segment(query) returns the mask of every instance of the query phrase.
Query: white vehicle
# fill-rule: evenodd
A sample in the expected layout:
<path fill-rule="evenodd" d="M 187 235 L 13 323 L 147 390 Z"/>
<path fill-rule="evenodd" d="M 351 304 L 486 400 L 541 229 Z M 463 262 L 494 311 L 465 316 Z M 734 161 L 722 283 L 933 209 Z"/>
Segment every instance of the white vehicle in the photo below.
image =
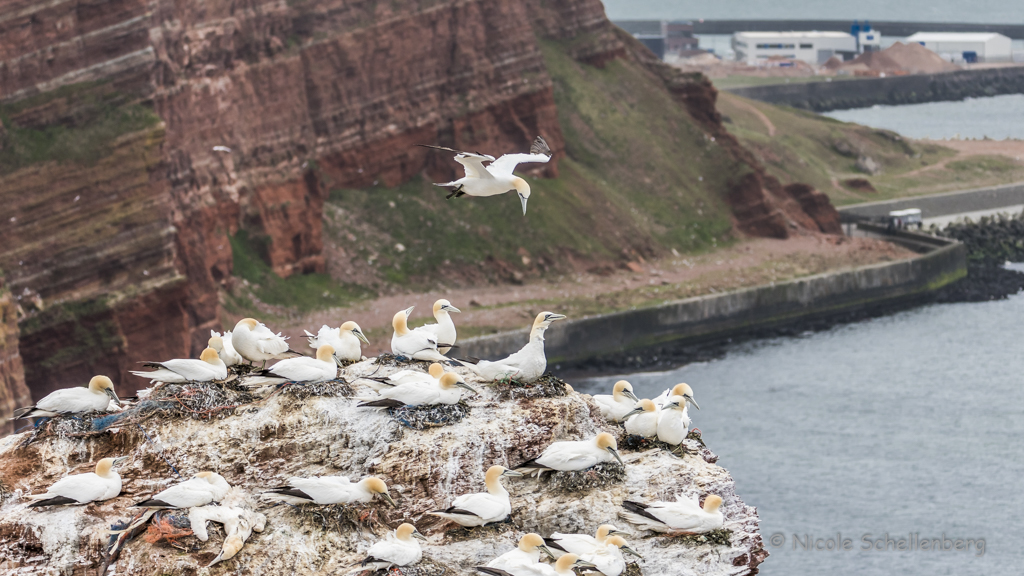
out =
<path fill-rule="evenodd" d="M 923 227 L 922 213 L 921 209 L 913 208 L 909 209 L 890 211 L 887 218 L 887 224 L 890 229 L 906 229 L 914 225 L 919 229 Z"/>

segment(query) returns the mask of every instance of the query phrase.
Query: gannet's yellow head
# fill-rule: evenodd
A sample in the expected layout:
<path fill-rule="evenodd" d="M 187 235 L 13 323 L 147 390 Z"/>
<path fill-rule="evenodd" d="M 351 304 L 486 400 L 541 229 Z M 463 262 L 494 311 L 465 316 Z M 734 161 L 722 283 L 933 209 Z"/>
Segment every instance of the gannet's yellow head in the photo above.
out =
<path fill-rule="evenodd" d="M 555 571 L 560 574 L 565 573 L 573 573 L 573 567 L 593 567 L 595 564 L 580 559 L 578 555 L 572 553 L 568 553 L 560 557 L 555 564 Z"/>
<path fill-rule="evenodd" d="M 639 400 L 633 392 L 633 389 L 630 383 L 624 380 L 620 380 L 613 385 L 613 398 L 616 400 L 620 400 L 624 397 L 632 400 L 635 402 Z"/>
<path fill-rule="evenodd" d="M 518 477 L 524 476 L 520 473 L 512 470 L 509 470 L 499 465 L 493 465 L 485 472 L 485 483 L 488 489 L 497 488 L 501 476 Z"/>
<path fill-rule="evenodd" d="M 723 501 L 721 497 L 717 495 L 710 495 L 706 497 L 703 507 L 703 510 L 708 513 L 713 513 L 718 510 L 721 505 Z"/>
<path fill-rule="evenodd" d="M 623 552 L 642 558 L 642 556 L 627 545 L 626 539 L 618 535 L 614 535 L 607 538 L 603 543 L 606 545 L 611 545 L 617 547 Z"/>
<path fill-rule="evenodd" d="M 434 303 L 433 308 L 433 313 L 436 317 L 440 312 L 461 312 L 458 308 L 454 307 L 448 300 L 444 299 L 439 299 Z"/>
<path fill-rule="evenodd" d="M 219 354 L 223 352 L 223 341 L 222 337 L 218 336 L 212 336 L 208 341 L 208 347 L 214 349 Z"/>
<path fill-rule="evenodd" d="M 532 327 L 530 336 L 531 340 L 538 338 L 543 339 L 543 334 L 552 322 L 566 318 L 566 316 L 550 312 L 541 312 L 536 317 Z"/>
<path fill-rule="evenodd" d="M 200 356 L 200 360 L 211 364 L 215 363 L 219 360 L 219 356 L 217 351 L 213 347 L 209 347 L 204 349 Z"/>
<path fill-rule="evenodd" d="M 439 363 L 433 363 L 428 367 L 428 372 L 431 377 L 436 379 L 440 379 L 444 373 L 444 367 Z"/>
<path fill-rule="evenodd" d="M 335 353 L 335 349 L 331 346 L 326 344 L 319 347 L 316 352 L 316 358 L 320 361 L 333 362 L 333 354 Z"/>
<path fill-rule="evenodd" d="M 98 375 L 91 378 L 88 386 L 89 390 L 95 393 L 104 393 L 120 405 L 120 401 L 115 392 L 113 382 L 107 377 L 102 375 Z"/>
<path fill-rule="evenodd" d="M 604 542 L 609 536 L 616 535 L 625 535 L 626 533 L 618 530 L 614 525 L 607 524 L 599 526 L 594 537 L 599 542 Z"/>
<path fill-rule="evenodd" d="M 95 470 L 95 474 L 101 477 L 108 477 L 111 473 L 113 467 L 127 459 L 127 457 L 118 457 L 116 458 L 104 458 L 98 461 Z"/>
<path fill-rule="evenodd" d="M 409 333 L 408 324 L 408 318 L 411 314 L 414 308 L 414 306 L 398 312 L 394 315 L 392 325 L 396 334 L 403 336 Z"/>
<path fill-rule="evenodd" d="M 625 420 L 632 416 L 644 413 L 653 412 L 657 411 L 657 405 L 652 401 L 648 399 L 641 399 L 636 404 L 632 410 L 623 416 L 623 420 Z"/>
<path fill-rule="evenodd" d="M 239 330 L 240 328 L 244 328 L 250 331 L 256 329 L 260 322 L 252 318 L 244 318 L 239 320 L 235 327 L 235 331 Z"/>
<path fill-rule="evenodd" d="M 530 553 L 536 550 L 539 550 L 550 556 L 554 557 L 547 547 L 543 538 L 539 535 L 535 533 L 526 533 L 520 540 L 518 544 L 518 549 L 523 552 Z"/>
<path fill-rule="evenodd" d="M 370 476 L 360 482 L 365 488 L 373 494 L 379 495 L 394 507 L 397 507 L 397 505 L 390 495 L 389 490 L 385 482 L 379 478 Z"/>
<path fill-rule="evenodd" d="M 217 563 L 231 559 L 241 550 L 244 545 L 244 540 L 236 533 L 225 538 L 223 543 L 221 552 L 211 562 L 210 566 Z"/>
<path fill-rule="evenodd" d="M 346 331 L 350 332 L 358 338 L 361 342 L 368 344 L 368 340 L 357 323 L 353 321 L 347 321 L 340 326 L 340 331 Z"/>
<path fill-rule="evenodd" d="M 395 534 L 398 539 L 404 541 L 409 541 L 413 537 L 426 541 L 426 537 L 419 533 L 413 525 L 408 523 L 402 523 L 396 530 Z"/>
<path fill-rule="evenodd" d="M 476 393 L 478 393 L 475 389 L 468 385 L 460 375 L 454 372 L 448 372 L 443 374 L 440 378 L 439 384 L 442 389 L 449 389 L 453 387 L 460 387 Z"/>
<path fill-rule="evenodd" d="M 527 203 L 531 193 L 530 185 L 522 178 L 513 176 L 512 183 L 521 200 L 524 217 L 527 209 Z"/>
<path fill-rule="evenodd" d="M 674 395 L 669 398 L 667 403 L 663 407 L 663 409 L 668 410 L 679 410 L 681 411 L 686 409 L 686 399 L 682 396 Z"/>
<path fill-rule="evenodd" d="M 617 461 L 621 464 L 623 463 L 617 451 L 617 444 L 614 436 L 609 433 L 600 433 L 595 438 L 595 442 L 598 448 L 605 450 L 612 454 Z"/>
<path fill-rule="evenodd" d="M 694 399 L 694 394 L 692 389 L 687 383 L 680 383 L 673 387 L 670 395 L 674 396 L 676 395 L 681 396 L 692 405 L 699 410 L 700 409 Z"/>
<path fill-rule="evenodd" d="M 208 483 L 213 484 L 217 481 L 218 475 L 213 472 L 207 471 L 203 471 L 196 474 L 195 477 L 203 479 L 207 481 Z"/>

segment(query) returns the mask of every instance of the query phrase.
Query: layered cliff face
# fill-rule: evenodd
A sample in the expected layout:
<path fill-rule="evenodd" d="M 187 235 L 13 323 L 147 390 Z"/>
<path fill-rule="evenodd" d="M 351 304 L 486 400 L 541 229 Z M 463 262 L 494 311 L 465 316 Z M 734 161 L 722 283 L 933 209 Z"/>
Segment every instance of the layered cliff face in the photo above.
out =
<path fill-rule="evenodd" d="M 41 306 L 26 307 L 21 348 L 28 382 L 37 395 L 105 371 L 120 385 L 126 367 L 137 362 L 197 353 L 222 316 L 217 291 L 232 283 L 231 237 L 243 229 L 278 276 L 328 272 L 337 280 L 375 285 L 402 284 L 413 278 L 514 281 L 526 274 L 605 266 L 674 249 L 706 248 L 739 231 L 782 238 L 796 228 L 831 231 L 827 203 L 796 198 L 768 176 L 722 128 L 714 108 L 714 90 L 702 78 L 675 75 L 609 24 L 599 1 L 543 2 L 309 0 L 304 2 L 125 0 L 81 4 L 18 0 L 0 5 L 0 196 L 11 214 L 0 225 L 0 261 L 15 293 L 41 298 Z M 425 181 L 447 180 L 456 173 L 450 157 L 413 146 L 422 142 L 493 152 L 525 150 L 539 133 L 556 153 L 550 164 L 523 167 L 538 192 L 524 221 L 508 200 L 445 202 Z M 595 101 L 584 84 L 602 80 L 610 89 Z M 626 129 L 631 123 L 655 126 L 657 139 Z M 632 101 L 623 80 L 641 83 L 643 94 Z M 404 215 L 392 222 L 385 207 L 393 200 Z M 667 107 L 667 120 L 657 123 L 658 107 Z M 325 235 L 324 216 L 336 231 Z M 439 240 L 428 228 L 448 234 Z"/>
<path fill-rule="evenodd" d="M 17 303 L 1 277 L 0 280 L 0 436 L 13 432 L 15 428 L 14 423 L 9 421 L 15 408 L 31 404 L 31 395 L 25 383 L 22 361 L 19 350 L 19 332 L 17 323 L 18 307 Z"/>

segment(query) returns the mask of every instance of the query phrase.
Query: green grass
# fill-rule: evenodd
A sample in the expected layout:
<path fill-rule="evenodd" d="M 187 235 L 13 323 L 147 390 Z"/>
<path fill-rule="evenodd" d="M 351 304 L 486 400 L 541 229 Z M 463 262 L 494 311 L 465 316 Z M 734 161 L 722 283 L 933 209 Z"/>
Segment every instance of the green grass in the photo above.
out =
<path fill-rule="evenodd" d="M 296 274 L 286 278 L 279 277 L 259 255 L 260 239 L 250 237 L 244 230 L 231 238 L 233 261 L 233 274 L 248 282 L 251 293 L 265 303 L 290 309 L 305 313 L 317 309 L 346 306 L 360 299 L 374 295 L 364 288 L 339 283 L 326 274 Z M 235 298 L 233 308 L 238 312 L 253 312 L 257 310 L 254 305 L 243 298 Z"/>
<path fill-rule="evenodd" d="M 12 172 L 26 166 L 51 161 L 91 165 L 110 154 L 113 142 L 120 136 L 156 125 L 160 120 L 149 108 L 126 100 L 125 96 L 115 91 L 105 84 L 91 82 L 67 86 L 11 104 L 0 105 L 0 115 L 5 131 L 0 136 L 0 174 Z"/>

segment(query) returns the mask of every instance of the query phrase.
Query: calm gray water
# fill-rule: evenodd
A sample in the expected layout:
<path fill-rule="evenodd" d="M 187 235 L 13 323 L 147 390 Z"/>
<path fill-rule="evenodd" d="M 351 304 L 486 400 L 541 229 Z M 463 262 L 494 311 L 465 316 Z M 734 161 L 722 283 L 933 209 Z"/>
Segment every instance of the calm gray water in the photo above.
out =
<path fill-rule="evenodd" d="M 766 544 L 772 535 L 782 535 L 782 546 L 766 546 L 772 554 L 761 569 L 765 576 L 1019 575 L 1024 561 L 1024 525 L 1019 516 L 1024 509 L 1024 363 L 1019 336 L 1024 310 L 1024 295 L 1003 301 L 929 306 L 800 337 L 764 340 L 735 347 L 721 360 L 689 365 L 670 372 L 627 375 L 639 396 L 648 398 L 679 382 L 690 383 L 703 410 L 690 412 L 709 447 L 720 455 L 719 463 L 733 474 L 740 497 L 758 508 Z M 894 540 L 916 532 L 920 538 L 984 538 L 985 555 L 972 551 L 864 551 L 862 537 L 884 538 L 886 533 Z M 851 551 L 794 550 L 793 536 L 828 539 L 838 533 L 852 541 Z M 619 375 L 572 383 L 578 391 L 606 393 Z"/>
<path fill-rule="evenodd" d="M 607 15 L 612 19 L 782 19 L 868 19 L 898 21 L 1002 23 L 1024 23 L 1024 3 L 1010 0 L 973 0 L 969 2 L 950 0 L 906 0 L 899 2 L 888 0 L 862 0 L 858 2 L 841 2 L 834 0 L 734 0 L 715 2 L 703 0 L 604 0 Z"/>
<path fill-rule="evenodd" d="M 1024 94 L 1012 94 L 981 98 L 969 98 L 962 101 L 940 102 L 894 106 L 883 106 L 826 112 L 825 115 L 839 120 L 892 130 L 909 137 L 941 139 L 959 136 L 963 138 L 1024 139 Z"/>

